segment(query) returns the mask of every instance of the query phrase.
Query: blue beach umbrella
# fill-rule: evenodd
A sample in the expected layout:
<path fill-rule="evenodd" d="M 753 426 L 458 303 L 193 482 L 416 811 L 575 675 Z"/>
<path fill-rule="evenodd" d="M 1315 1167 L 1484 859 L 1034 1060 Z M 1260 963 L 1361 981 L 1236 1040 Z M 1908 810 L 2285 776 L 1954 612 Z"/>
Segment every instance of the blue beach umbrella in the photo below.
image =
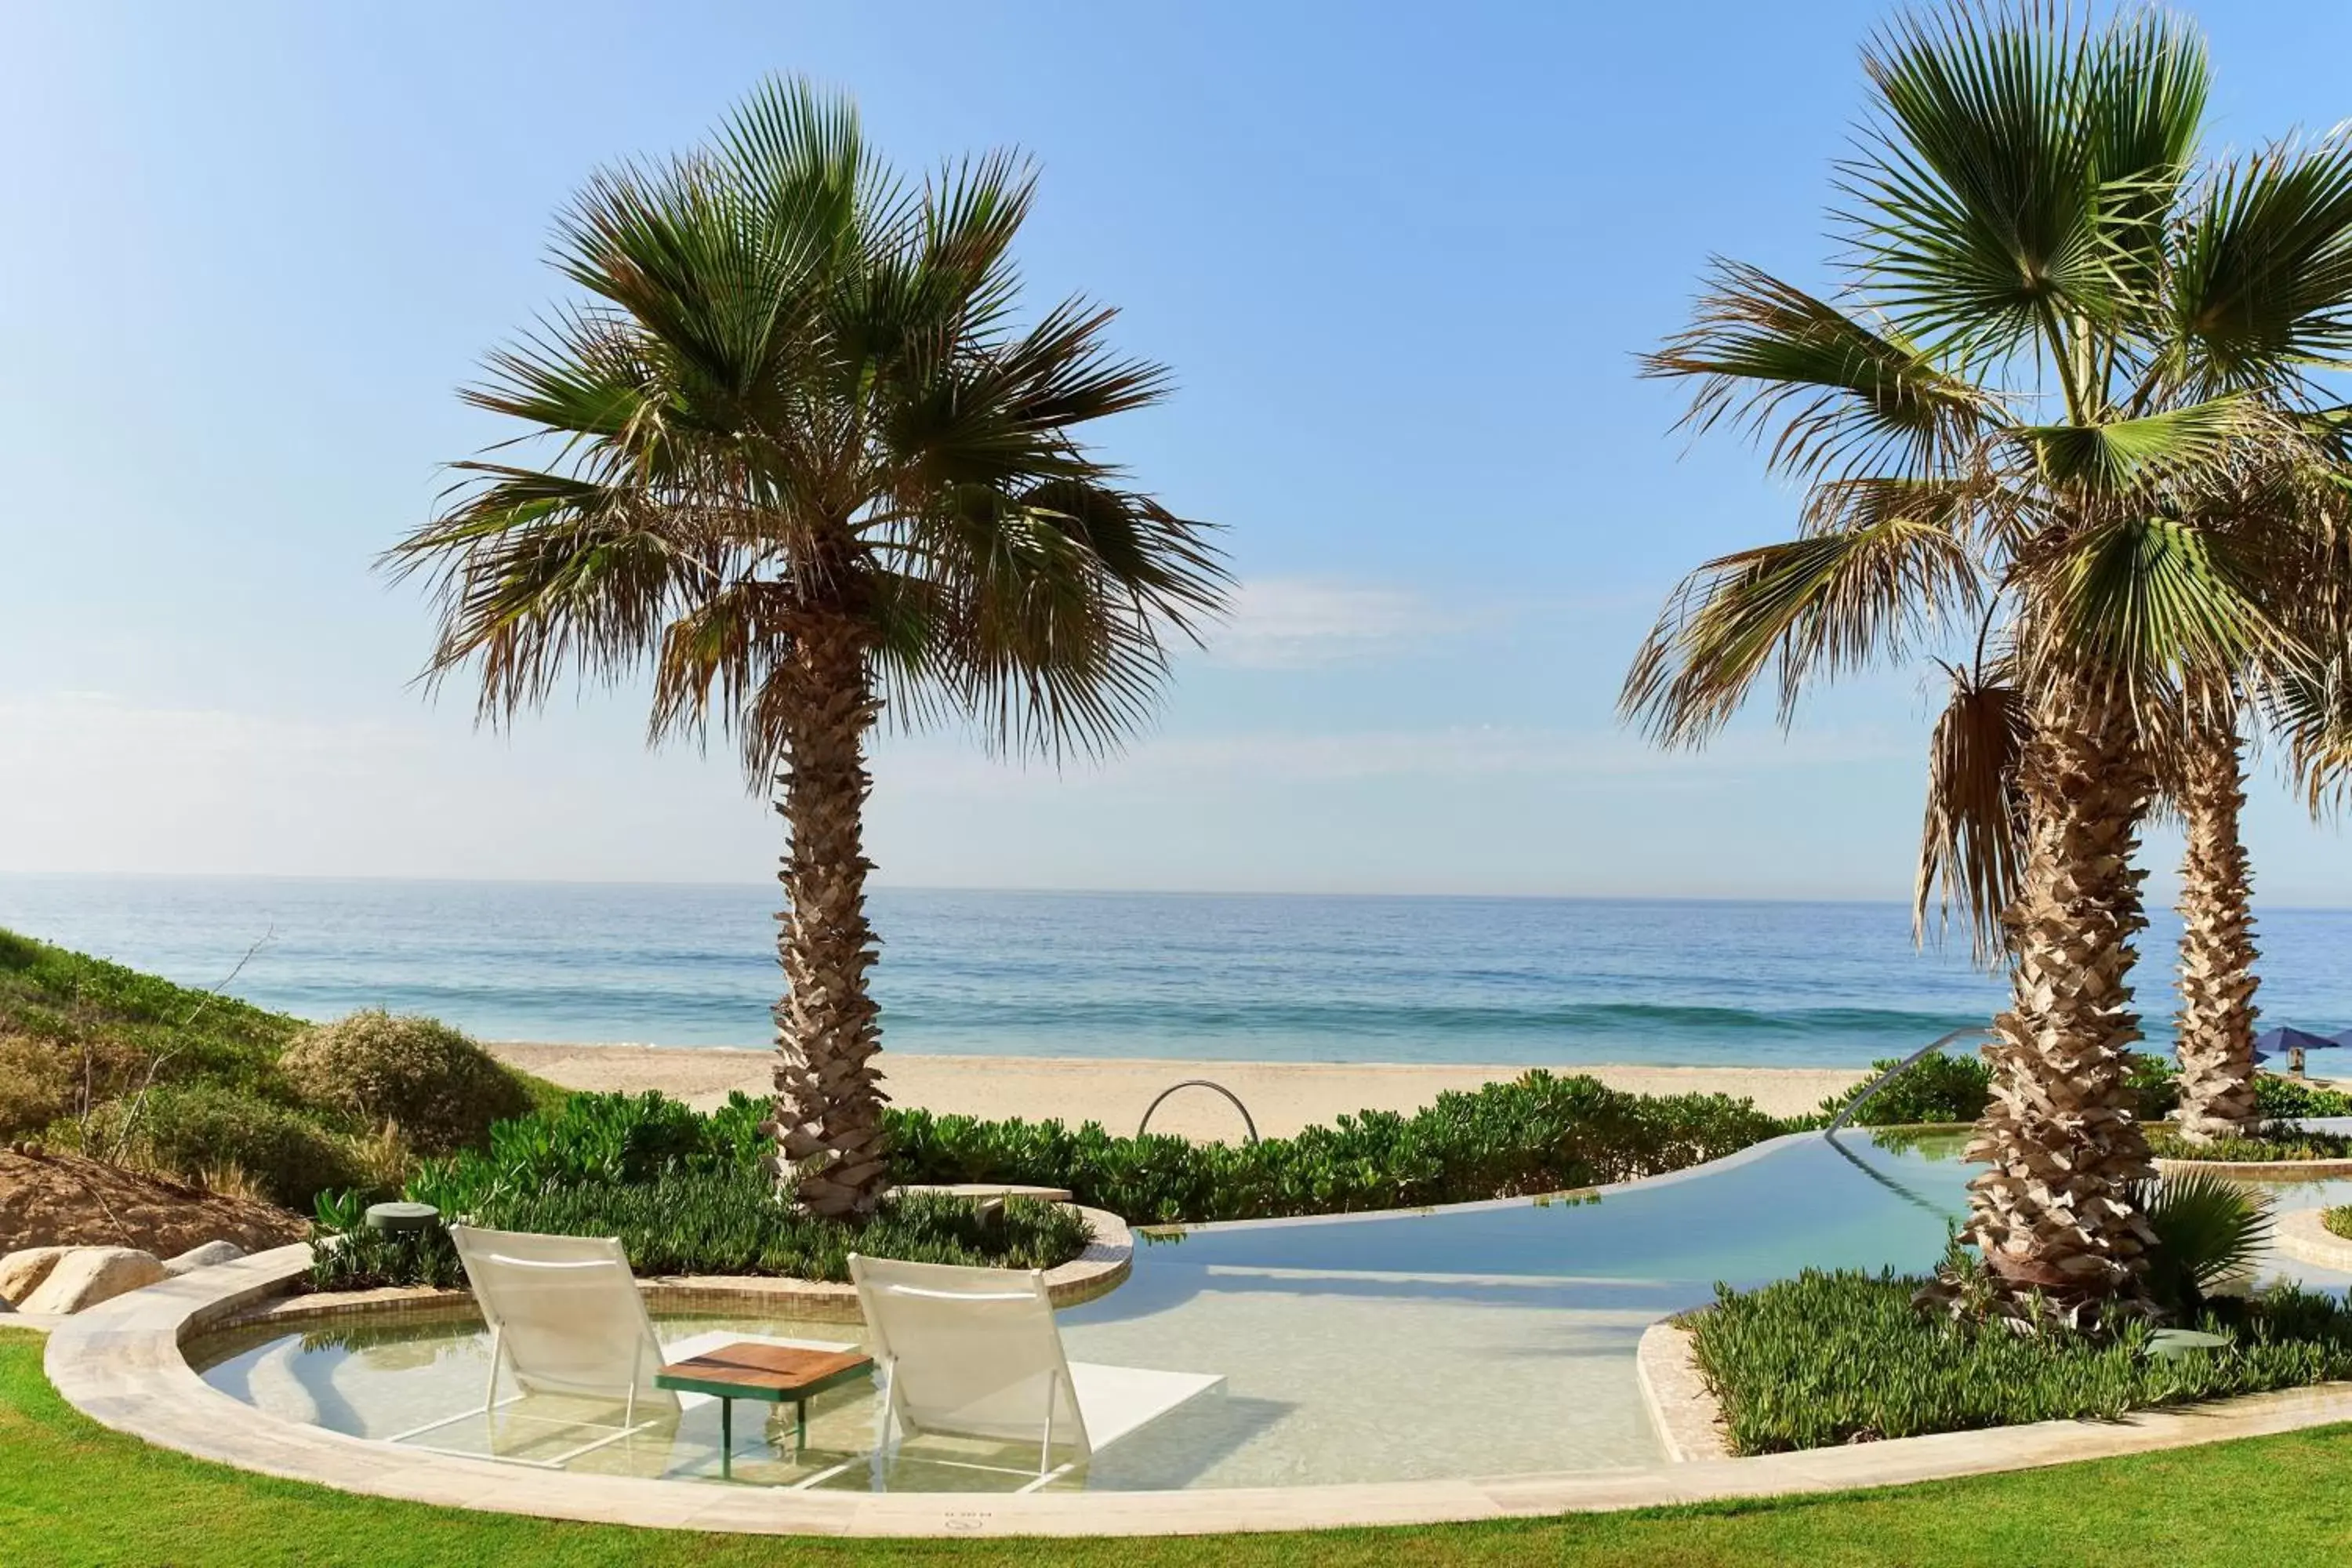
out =
<path fill-rule="evenodd" d="M 2289 1026 L 2280 1026 L 2261 1032 L 2256 1037 L 2254 1054 L 2256 1060 L 2270 1060 L 2283 1055 L 2288 1057 L 2293 1070 L 2301 1071 L 2304 1053 L 2310 1050 L 2333 1048 L 2346 1042 L 2343 1037 L 2329 1037 Z M 2352 1037 L 2352 1029 L 2344 1033 Z"/>

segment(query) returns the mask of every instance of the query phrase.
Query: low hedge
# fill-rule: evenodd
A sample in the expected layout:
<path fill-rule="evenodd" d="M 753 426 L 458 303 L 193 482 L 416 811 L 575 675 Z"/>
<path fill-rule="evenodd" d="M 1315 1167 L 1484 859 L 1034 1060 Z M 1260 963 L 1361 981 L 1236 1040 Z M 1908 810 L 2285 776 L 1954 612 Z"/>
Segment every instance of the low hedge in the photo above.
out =
<path fill-rule="evenodd" d="M 1210 1221 L 1384 1209 L 1522 1195 L 1629 1180 L 1712 1160 L 1790 1129 L 1748 1101 L 1717 1095 L 1648 1097 L 1616 1091 L 1586 1076 L 1559 1077 L 1537 1069 L 1516 1080 L 1444 1095 L 1412 1115 L 1370 1110 L 1255 1144 L 1195 1143 L 1174 1136 L 1120 1137 L 1092 1122 L 1074 1130 L 1058 1121 L 988 1121 L 916 1110 L 890 1114 L 894 1170 L 901 1181 L 1007 1183 L 1064 1186 L 1079 1200 L 1140 1223 Z"/>
<path fill-rule="evenodd" d="M 1990 1068 L 1979 1053 L 1968 1051 L 1929 1055 L 1887 1083 L 1856 1115 L 1855 1124 L 1869 1126 L 1975 1121 L 1982 1113 L 1990 1095 Z M 2352 1096 L 2273 1073 L 2257 1073 L 2255 1082 L 2258 1112 L 2268 1120 L 2352 1115 Z M 2153 1053 L 2130 1052 L 2129 1078 L 2141 1120 L 2151 1123 L 2171 1116 L 2178 1105 L 2178 1072 L 2171 1059 Z M 1849 1088 L 1822 1100 L 1818 1110 L 1822 1119 L 1834 1118 L 1879 1074 L 1899 1066 L 1901 1058 L 1885 1058 L 1872 1062 L 1871 1070 Z"/>
<path fill-rule="evenodd" d="M 713 1274 L 846 1281 L 851 1251 L 904 1260 L 1048 1269 L 1080 1255 L 1092 1237 L 1087 1221 L 1065 1206 L 1020 1198 L 992 1205 L 940 1194 L 908 1194 L 893 1200 L 864 1226 L 806 1215 L 780 1201 L 773 1180 L 752 1166 L 720 1171 L 668 1173 L 643 1183 L 591 1183 L 494 1194 L 467 1218 L 487 1227 L 559 1235 L 617 1237 L 639 1275 Z M 458 1285 L 464 1279 L 453 1245 L 443 1228 L 390 1236 L 365 1227 L 359 1203 L 321 1205 L 320 1230 L 335 1240 L 315 1251 L 310 1281 L 317 1289 L 354 1289 L 387 1285 Z"/>
<path fill-rule="evenodd" d="M 2149 1355 L 2150 1324 L 2129 1321 L 2110 1334 L 2021 1333 L 2007 1326 L 1923 1317 L 1913 1301 L 1925 1281 L 1891 1274 L 1811 1271 L 1746 1292 L 1718 1286 L 1717 1303 L 1687 1318 L 1700 1371 L 1719 1400 L 1733 1449 L 1746 1455 L 2064 1418 L 2114 1419 L 2134 1411 L 2352 1377 L 2352 1308 L 2326 1295 L 2287 1286 L 2244 1301 L 2213 1301 L 2192 1326 L 2231 1339 L 2228 1348 L 2159 1360 Z"/>
<path fill-rule="evenodd" d="M 1093 1122 L 1073 1129 L 1058 1121 L 991 1121 L 894 1109 L 887 1114 L 894 1176 L 903 1184 L 983 1183 L 1053 1186 L 1137 1223 L 1172 1223 L 1356 1211 L 1522 1195 L 1633 1179 L 1712 1160 L 1790 1129 L 1745 1100 L 1709 1095 L 1643 1097 L 1611 1089 L 1591 1079 L 1536 1072 L 1470 1093 L 1450 1093 L 1412 1116 L 1371 1110 L 1289 1137 L 1246 1145 L 1197 1144 L 1174 1136 L 1117 1137 Z M 675 1175 L 758 1170 L 773 1147 L 760 1130 L 769 1107 L 740 1093 L 708 1116 L 652 1092 L 574 1095 L 560 1110 L 503 1121 L 490 1129 L 486 1148 L 422 1163 L 404 1193 L 451 1215 L 489 1213 L 498 1205 L 575 1186 L 642 1184 Z"/>
<path fill-rule="evenodd" d="M 1856 1125 L 1874 1126 L 1975 1121 L 1990 1100 L 1990 1068 L 1978 1054 L 1930 1054 L 1891 1080 L 1855 1115 Z M 1885 1058 L 1872 1062 L 1870 1071 L 1849 1088 L 1821 1101 L 1820 1116 L 1832 1120 L 1845 1110 L 1877 1076 L 1899 1066 L 1902 1058 Z"/>
<path fill-rule="evenodd" d="M 2261 1126 L 2253 1136 L 2216 1138 L 2203 1142 L 2190 1142 L 2169 1126 L 2151 1126 L 2146 1131 L 2150 1152 L 2158 1157 L 2180 1161 L 2242 1163 L 2337 1160 L 2352 1158 L 2352 1137 L 2323 1131 L 2307 1131 L 2287 1123 L 2271 1123 Z"/>

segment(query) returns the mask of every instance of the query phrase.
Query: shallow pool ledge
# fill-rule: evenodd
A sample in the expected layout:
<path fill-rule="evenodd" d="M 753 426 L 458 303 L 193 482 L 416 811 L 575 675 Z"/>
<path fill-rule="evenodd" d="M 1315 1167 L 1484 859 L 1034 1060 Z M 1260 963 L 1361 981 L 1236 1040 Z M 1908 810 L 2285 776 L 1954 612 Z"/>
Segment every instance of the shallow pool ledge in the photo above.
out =
<path fill-rule="evenodd" d="M 308 1247 L 297 1245 L 198 1272 L 119 1298 L 58 1325 L 47 1341 L 47 1373 L 64 1398 L 101 1424 L 169 1448 L 254 1472 L 421 1503 L 597 1522 L 778 1535 L 960 1536 L 1194 1534 L 1461 1521 L 1848 1489 L 2057 1464 L 2352 1421 L 2352 1384 L 2326 1384 L 2108 1423 L 2053 1422 L 1748 1458 L 1711 1458 L 1621 1469 L 1492 1479 L 1331 1486 L 1028 1495 L 826 1493 L 710 1486 L 708 1482 L 571 1474 L 412 1450 L 279 1420 L 205 1384 L 182 1355 L 182 1341 L 284 1289 L 307 1268 Z"/>
<path fill-rule="evenodd" d="M 1636 1379 L 1646 1412 L 1670 1461 L 1683 1463 L 1734 1458 L 1716 1399 L 1696 1365 L 1693 1335 L 1670 1320 L 1650 1325 L 1637 1343 Z"/>
<path fill-rule="evenodd" d="M 2303 1263 L 2352 1273 L 2352 1239 L 2326 1229 L 2318 1209 L 2291 1210 L 2277 1216 L 2272 1242 L 2277 1252 Z"/>

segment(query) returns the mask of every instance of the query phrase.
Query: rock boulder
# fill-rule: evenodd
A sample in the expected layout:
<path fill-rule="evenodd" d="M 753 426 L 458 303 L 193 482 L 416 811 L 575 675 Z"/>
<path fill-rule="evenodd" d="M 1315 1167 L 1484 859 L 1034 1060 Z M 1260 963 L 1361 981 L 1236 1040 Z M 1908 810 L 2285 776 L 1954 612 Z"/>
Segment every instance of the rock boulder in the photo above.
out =
<path fill-rule="evenodd" d="M 237 1260 L 247 1255 L 244 1249 L 233 1242 L 217 1239 L 202 1244 L 165 1261 L 163 1266 L 167 1276 L 175 1278 L 195 1270 Z"/>
<path fill-rule="evenodd" d="M 39 1287 L 61 1258 L 73 1248 L 63 1246 L 46 1246 L 20 1249 L 0 1258 L 0 1300 L 19 1303 Z"/>
<path fill-rule="evenodd" d="M 162 1263 L 150 1253 L 124 1247 L 70 1247 L 55 1264 L 40 1285 L 16 1304 L 24 1312 L 64 1315 L 78 1312 L 121 1295 L 155 1283 L 167 1277 Z"/>

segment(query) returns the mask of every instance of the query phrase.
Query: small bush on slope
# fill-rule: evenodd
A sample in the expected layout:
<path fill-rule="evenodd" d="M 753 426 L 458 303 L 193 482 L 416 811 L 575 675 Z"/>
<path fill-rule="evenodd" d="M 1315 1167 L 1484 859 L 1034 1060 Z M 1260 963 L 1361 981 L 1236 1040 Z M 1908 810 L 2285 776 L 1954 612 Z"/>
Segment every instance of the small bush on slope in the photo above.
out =
<path fill-rule="evenodd" d="M 305 1103 L 366 1124 L 393 1123 L 421 1153 L 442 1153 L 486 1143 L 492 1123 L 529 1111 L 532 1099 L 519 1078 L 464 1033 L 431 1018 L 395 1016 L 372 1008 L 300 1033 L 287 1048 L 278 1063 L 292 1091 Z"/>

